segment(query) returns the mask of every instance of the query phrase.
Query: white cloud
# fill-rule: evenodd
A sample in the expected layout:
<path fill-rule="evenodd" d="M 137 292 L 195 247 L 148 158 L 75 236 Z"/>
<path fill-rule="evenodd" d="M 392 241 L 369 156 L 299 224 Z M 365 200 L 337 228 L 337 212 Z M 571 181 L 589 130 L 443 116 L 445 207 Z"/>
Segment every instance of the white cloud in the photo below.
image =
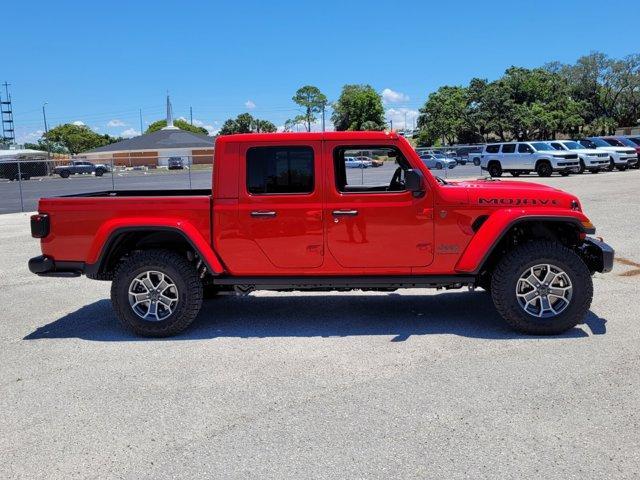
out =
<path fill-rule="evenodd" d="M 73 125 L 80 126 L 85 126 L 85 123 L 81 121 L 77 120 L 77 121 L 72 122 Z"/>
<path fill-rule="evenodd" d="M 44 131 L 42 130 L 37 130 L 35 131 L 26 133 L 22 135 L 18 135 L 17 138 L 17 143 L 21 144 L 26 143 L 33 143 L 40 139 L 44 133 Z"/>
<path fill-rule="evenodd" d="M 403 93 L 395 91 L 386 87 L 382 92 L 382 98 L 384 102 L 388 104 L 391 103 L 400 103 L 409 101 L 409 96 Z"/>
<path fill-rule="evenodd" d="M 412 129 L 414 124 L 414 119 L 417 125 L 417 118 L 419 115 L 419 111 L 406 108 L 391 108 L 386 111 L 386 119 L 392 121 L 394 130 L 399 130 Z M 406 120 L 406 126 L 405 123 L 405 118 Z"/>
<path fill-rule="evenodd" d="M 117 119 L 112 119 L 107 123 L 107 127 L 112 127 L 110 128 L 119 127 L 125 127 L 127 124 L 121 120 Z"/>
<path fill-rule="evenodd" d="M 141 135 L 139 134 L 141 133 L 133 128 L 130 128 L 125 130 L 119 135 L 125 138 L 129 138 L 137 136 Z"/>
<path fill-rule="evenodd" d="M 256 104 L 251 100 L 247 100 L 244 104 L 247 109 L 252 109 L 256 108 Z"/>

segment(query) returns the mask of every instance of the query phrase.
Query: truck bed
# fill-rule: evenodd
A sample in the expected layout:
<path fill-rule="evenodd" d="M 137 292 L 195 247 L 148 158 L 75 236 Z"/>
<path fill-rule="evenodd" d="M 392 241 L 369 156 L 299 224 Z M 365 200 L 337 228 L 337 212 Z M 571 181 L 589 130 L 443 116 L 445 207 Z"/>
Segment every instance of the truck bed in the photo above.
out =
<path fill-rule="evenodd" d="M 137 224 L 186 226 L 193 227 L 208 244 L 211 239 L 211 208 L 212 202 L 211 190 L 150 190 L 104 191 L 48 198 L 42 198 L 39 203 L 38 212 L 48 214 L 52 233 L 41 241 L 43 254 L 51 256 L 54 260 L 88 263 L 94 261 L 107 236 L 114 230 Z"/>

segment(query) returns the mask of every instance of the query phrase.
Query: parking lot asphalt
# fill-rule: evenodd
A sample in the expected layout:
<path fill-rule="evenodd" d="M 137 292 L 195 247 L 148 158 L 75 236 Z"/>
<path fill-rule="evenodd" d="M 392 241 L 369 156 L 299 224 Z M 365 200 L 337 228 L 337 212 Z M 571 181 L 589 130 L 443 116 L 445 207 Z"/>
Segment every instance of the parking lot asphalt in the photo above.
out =
<path fill-rule="evenodd" d="M 630 479 L 640 477 L 640 234 L 639 171 L 542 179 L 530 178 L 577 194 L 600 234 L 617 250 L 618 260 L 612 273 L 594 277 L 595 298 L 585 324 L 557 337 L 526 337 L 506 329 L 485 292 L 440 292 L 412 289 L 389 293 L 255 293 L 247 297 L 225 297 L 207 302 L 192 328 L 176 338 L 158 340 L 140 339 L 121 329 L 109 304 L 109 283 L 77 279 L 50 279 L 31 276 L 26 267 L 27 259 L 40 253 L 38 243 L 29 237 L 28 214 L 0 215 L 0 302 L 1 308 L 0 348 L 0 478 L 154 478 L 383 478 L 487 478 Z"/>

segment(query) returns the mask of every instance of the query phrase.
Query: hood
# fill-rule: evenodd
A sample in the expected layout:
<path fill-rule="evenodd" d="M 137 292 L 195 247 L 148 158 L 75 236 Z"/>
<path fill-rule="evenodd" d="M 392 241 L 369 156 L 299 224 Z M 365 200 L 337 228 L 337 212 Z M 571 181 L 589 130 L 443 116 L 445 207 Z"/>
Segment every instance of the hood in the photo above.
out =
<path fill-rule="evenodd" d="M 449 186 L 466 189 L 469 205 L 477 205 L 501 207 L 523 207 L 530 206 L 575 209 L 576 201 L 580 205 L 578 198 L 574 195 L 547 185 L 529 182 L 513 181 L 480 180 L 450 182 Z"/>
<path fill-rule="evenodd" d="M 610 146 L 608 147 L 598 147 L 599 150 L 607 151 L 611 151 L 619 153 L 635 153 L 635 149 L 631 147 Z"/>

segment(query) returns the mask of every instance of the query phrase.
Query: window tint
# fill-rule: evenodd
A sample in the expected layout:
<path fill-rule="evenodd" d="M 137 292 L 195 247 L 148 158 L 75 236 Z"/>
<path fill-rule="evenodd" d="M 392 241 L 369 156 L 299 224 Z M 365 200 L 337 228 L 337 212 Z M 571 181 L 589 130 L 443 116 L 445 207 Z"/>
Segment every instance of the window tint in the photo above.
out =
<path fill-rule="evenodd" d="M 313 149 L 309 147 L 256 147 L 248 150 L 246 159 L 247 173 L 247 188 L 250 193 L 255 194 L 312 193 L 314 186 L 314 166 Z"/>
<path fill-rule="evenodd" d="M 502 147 L 502 153 L 514 153 L 516 145 L 514 144 L 504 144 Z"/>
<path fill-rule="evenodd" d="M 597 145 L 593 142 L 587 139 L 582 139 L 578 141 L 580 142 L 579 143 L 588 148 L 594 149 L 597 148 Z"/>
<path fill-rule="evenodd" d="M 529 145 L 525 144 L 518 144 L 518 152 L 521 153 L 529 153 L 533 152 L 533 150 Z"/>
<path fill-rule="evenodd" d="M 486 148 L 486 152 L 489 153 L 498 153 L 500 146 L 501 145 L 488 145 Z"/>
<path fill-rule="evenodd" d="M 616 139 L 610 138 L 605 138 L 604 140 L 612 146 L 625 146 L 623 143 Z"/>
<path fill-rule="evenodd" d="M 559 150 L 564 150 L 563 146 L 560 143 L 554 142 L 550 144 L 554 149 Z"/>

